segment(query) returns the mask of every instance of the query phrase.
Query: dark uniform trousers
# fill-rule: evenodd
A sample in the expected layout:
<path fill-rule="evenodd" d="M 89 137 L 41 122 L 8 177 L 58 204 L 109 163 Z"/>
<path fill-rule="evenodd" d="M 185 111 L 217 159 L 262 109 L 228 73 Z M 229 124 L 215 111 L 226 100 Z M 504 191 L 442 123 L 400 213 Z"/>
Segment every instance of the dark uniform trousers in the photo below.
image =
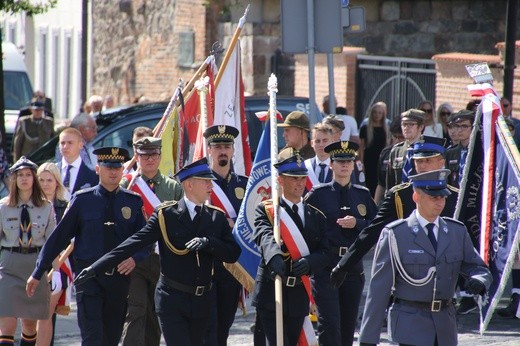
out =
<path fill-rule="evenodd" d="M 224 212 L 212 206 L 203 206 L 198 223 L 192 220 L 183 198 L 178 202 L 172 201 L 164 203 L 157 207 L 145 227 L 92 265 L 94 271 L 98 274 L 115 265 L 130 254 L 157 241 L 159 246 L 161 273 L 155 292 L 155 306 L 164 338 L 167 345 L 202 345 L 210 314 L 212 273 L 214 261 L 221 261 L 231 263 L 237 260 L 240 254 L 240 248 L 234 239 Z M 186 250 L 185 243 L 195 237 L 208 237 L 209 245 L 205 248 L 195 252 Z"/>
<path fill-rule="evenodd" d="M 76 273 L 89 266 L 97 259 L 101 257 L 143 227 L 145 221 L 142 212 L 142 198 L 137 194 L 121 188 L 110 192 L 100 185 L 97 186 L 79 191 L 74 194 L 68 208 L 59 224 L 46 242 L 40 254 L 33 277 L 37 279 L 41 278 L 44 270 L 51 267 L 51 263 L 57 256 L 69 243 L 71 239 L 75 238 L 73 253 Z M 82 338 L 82 344 L 95 346 L 102 345 L 113 346 L 118 345 L 121 335 L 127 307 L 127 298 L 130 280 L 128 276 L 118 274 L 115 266 L 125 259 L 131 256 L 137 262 L 149 255 L 150 249 L 146 248 L 141 251 L 133 251 L 112 266 L 100 272 L 96 278 L 76 287 L 76 296 L 78 312 L 78 321 Z"/>
<path fill-rule="evenodd" d="M 210 322 L 204 341 L 204 346 L 226 346 L 230 328 L 234 321 L 241 289 L 241 285 L 237 280 L 220 262 L 216 262 L 214 266 L 214 270 L 211 305 L 212 305 Z M 247 177 L 230 172 L 228 176 L 224 178 L 213 171 L 216 178 L 215 183 L 219 185 L 228 198 L 230 203 L 238 214 L 244 195 L 247 182 Z"/>
<path fill-rule="evenodd" d="M 252 305 L 256 307 L 257 317 L 263 328 L 268 345 L 276 345 L 276 328 L 274 290 L 274 281 L 266 264 L 276 255 L 288 252 L 284 245 L 278 246 L 274 240 L 273 229 L 264 205 L 271 203 L 270 200 L 259 205 L 255 212 L 255 229 L 254 233 L 255 241 L 261 250 L 262 256 L 255 281 Z M 309 296 L 298 277 L 293 288 L 285 284 L 282 291 L 283 301 L 283 312 L 284 346 L 297 345 L 298 338 L 301 331 L 304 319 L 309 314 Z M 318 209 L 305 204 L 304 217 L 304 227 L 300 231 L 311 253 L 306 258 L 310 266 L 310 274 L 319 273 L 327 265 L 328 241 L 325 235 L 325 216 Z M 285 273 L 289 276 L 294 276 L 291 271 L 292 261 L 289 257 L 285 257 L 286 268 Z M 294 217 L 293 211 L 282 201 L 279 206 L 285 209 L 290 216 Z"/>
<path fill-rule="evenodd" d="M 338 288 L 334 288 L 330 282 L 330 275 L 332 268 L 340 261 L 340 256 L 354 241 L 361 230 L 370 223 L 376 214 L 377 208 L 367 188 L 355 184 L 339 185 L 336 181 L 313 188 L 306 197 L 306 202 L 315 206 L 319 205 L 327 219 L 327 235 L 331 248 L 328 255 L 329 261 L 324 271 L 313 275 L 312 279 L 314 295 L 318 310 L 318 331 L 320 345 L 352 345 L 358 315 L 358 311 L 365 280 L 362 262 L 358 263 L 348 274 L 343 284 Z M 356 227 L 351 229 L 344 229 L 338 226 L 337 220 L 348 215 L 356 218 Z"/>
<path fill-rule="evenodd" d="M 89 280 L 80 286 L 76 286 L 76 294 L 78 322 L 81 331 L 82 341 L 82 345 L 118 345 L 121 336 L 127 308 L 127 298 L 130 280 L 129 276 L 119 274 L 116 270 L 99 275 L 93 280 Z M 78 272 L 88 266 L 79 261 L 77 265 Z M 110 318 L 103 318 L 106 316 L 110 316 Z"/>

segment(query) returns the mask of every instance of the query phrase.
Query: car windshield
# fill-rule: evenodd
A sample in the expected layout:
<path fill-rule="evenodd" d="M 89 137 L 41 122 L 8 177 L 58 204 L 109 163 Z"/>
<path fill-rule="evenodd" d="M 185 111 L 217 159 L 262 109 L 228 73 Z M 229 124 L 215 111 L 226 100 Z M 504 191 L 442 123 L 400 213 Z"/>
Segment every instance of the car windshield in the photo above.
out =
<path fill-rule="evenodd" d="M 18 110 L 28 105 L 29 102 L 32 96 L 32 89 L 29 78 L 25 72 L 13 71 L 3 71 L 4 85 L 4 99 L 5 109 L 12 110 Z"/>

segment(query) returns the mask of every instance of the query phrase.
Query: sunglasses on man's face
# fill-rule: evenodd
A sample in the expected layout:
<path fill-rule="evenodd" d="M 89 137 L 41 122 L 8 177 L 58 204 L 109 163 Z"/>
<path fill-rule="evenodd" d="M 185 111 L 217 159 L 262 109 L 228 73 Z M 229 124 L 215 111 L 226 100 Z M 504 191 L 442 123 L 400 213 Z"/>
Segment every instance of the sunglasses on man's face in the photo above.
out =
<path fill-rule="evenodd" d="M 419 109 L 422 111 L 426 113 L 432 113 L 432 109 Z"/>

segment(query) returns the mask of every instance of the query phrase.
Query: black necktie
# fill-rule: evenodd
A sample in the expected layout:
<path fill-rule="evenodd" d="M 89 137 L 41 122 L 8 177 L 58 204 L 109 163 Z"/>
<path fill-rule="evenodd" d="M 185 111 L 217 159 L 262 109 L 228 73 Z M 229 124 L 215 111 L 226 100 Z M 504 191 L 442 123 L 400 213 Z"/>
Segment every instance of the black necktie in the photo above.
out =
<path fill-rule="evenodd" d="M 319 164 L 320 170 L 318 179 L 320 183 L 324 183 L 325 181 L 325 172 L 326 164 L 322 163 Z"/>
<path fill-rule="evenodd" d="M 116 190 L 111 192 L 107 192 L 107 203 L 105 212 L 104 223 L 104 249 L 105 253 L 110 251 L 117 245 L 116 242 L 115 214 L 114 212 L 115 208 L 115 202 Z"/>
<path fill-rule="evenodd" d="M 410 146 L 410 148 L 408 148 L 405 156 L 405 160 L 402 169 L 402 183 L 407 182 L 410 180 L 407 178 L 411 175 L 413 167 L 412 162 L 413 150 Z"/>
<path fill-rule="evenodd" d="M 428 231 L 428 237 L 435 251 L 437 250 L 437 241 L 434 232 L 435 223 L 430 223 L 426 225 L 426 227 Z"/>
<path fill-rule="evenodd" d="M 301 218 L 298 212 L 298 206 L 295 204 L 294 203 L 292 207 L 293 215 L 293 219 L 300 230 L 303 230 L 303 223 Z"/>
<path fill-rule="evenodd" d="M 20 219 L 20 227 L 19 240 L 20 246 L 24 247 L 28 247 L 30 246 L 32 241 L 31 228 L 31 222 L 27 204 L 23 204 Z"/>
<path fill-rule="evenodd" d="M 200 222 L 201 214 L 202 207 L 198 205 L 196 205 L 195 208 L 194 207 L 196 213 L 193 219 L 194 224 L 196 225 Z"/>
<path fill-rule="evenodd" d="M 155 183 L 153 179 L 150 179 L 147 181 L 148 185 L 152 191 L 153 192 L 155 193 Z"/>
<path fill-rule="evenodd" d="M 71 190 L 69 184 L 70 186 L 70 172 L 73 167 L 72 165 L 68 165 L 66 169 L 65 178 L 64 176 L 63 184 L 69 191 Z"/>

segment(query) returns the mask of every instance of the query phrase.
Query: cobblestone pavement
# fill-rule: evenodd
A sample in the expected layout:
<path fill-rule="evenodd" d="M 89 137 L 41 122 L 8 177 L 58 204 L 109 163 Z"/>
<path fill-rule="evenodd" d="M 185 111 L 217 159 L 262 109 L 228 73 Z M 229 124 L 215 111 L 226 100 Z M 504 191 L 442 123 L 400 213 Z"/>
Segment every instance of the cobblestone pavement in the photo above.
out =
<path fill-rule="evenodd" d="M 494 345 L 507 346 L 515 346 L 520 345 L 520 319 L 505 319 L 495 315 L 484 335 L 479 335 L 479 315 L 476 311 L 466 315 L 458 315 L 459 345 L 466 346 Z M 75 303 L 73 301 L 71 315 L 67 316 L 58 316 L 56 335 L 54 346 L 76 346 L 81 344 L 81 341 L 76 319 Z M 235 322 L 231 329 L 228 344 L 234 346 L 245 346 L 253 345 L 253 335 L 250 330 L 250 326 L 254 323 L 254 311 L 250 311 L 244 317 L 241 313 L 237 313 Z M 371 267 L 372 252 L 365 256 L 364 264 L 366 269 Z M 386 330 L 383 330 L 380 345 L 395 345 L 387 341 Z M 507 306 L 509 300 L 509 296 L 503 298 L 499 307 Z M 364 296 L 366 293 L 366 288 L 369 278 L 367 274 Z M 364 297 L 360 307 L 361 312 L 364 302 Z M 163 340 L 162 345 L 166 345 Z M 365 271 L 369 274 L 368 270 Z"/>

